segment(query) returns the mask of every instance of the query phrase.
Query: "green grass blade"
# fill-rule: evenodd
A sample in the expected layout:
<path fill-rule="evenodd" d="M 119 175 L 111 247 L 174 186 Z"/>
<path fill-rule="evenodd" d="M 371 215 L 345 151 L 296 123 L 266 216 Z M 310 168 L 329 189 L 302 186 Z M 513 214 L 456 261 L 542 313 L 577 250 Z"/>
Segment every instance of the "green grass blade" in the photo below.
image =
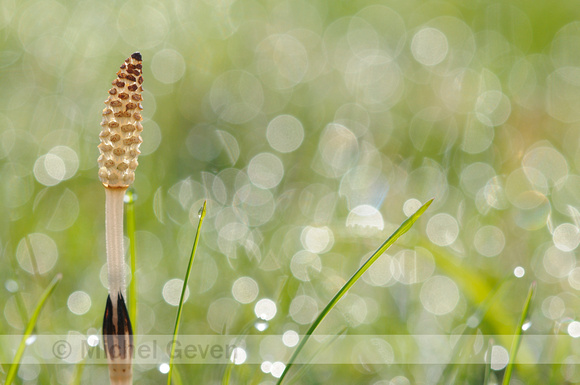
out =
<path fill-rule="evenodd" d="M 294 352 L 288 362 L 282 374 L 278 380 L 276 385 L 280 385 L 300 352 L 314 331 L 336 304 L 369 268 L 395 241 L 408 231 L 419 218 L 427 209 L 433 201 L 433 198 L 427 202 L 401 224 L 397 230 L 385 241 L 342 287 L 326 306 L 315 320 Z"/>
<path fill-rule="evenodd" d="M 17 374 L 18 370 L 26 345 L 26 341 L 30 336 L 35 327 L 41 311 L 47 300 L 53 292 L 62 278 L 62 274 L 57 274 L 56 276 L 42 294 L 36 307 L 25 329 L 24 334 L 15 355 L 14 360 L 8 372 L 5 384 L 7 385 L 11 385 Z"/>
<path fill-rule="evenodd" d="M 126 214 L 127 232 L 129 240 L 131 279 L 129 286 L 128 300 L 129 310 L 129 316 L 132 324 L 132 328 L 135 334 L 138 334 L 137 329 L 137 289 L 136 266 L 136 239 L 135 235 L 136 231 L 135 220 L 135 213 L 134 204 L 136 195 L 132 189 L 129 189 L 126 194 Z"/>
<path fill-rule="evenodd" d="M 288 384 L 290 385 L 296 382 L 312 365 L 312 361 L 322 352 L 328 349 L 335 341 L 346 333 L 348 329 L 347 327 L 344 327 L 326 343 L 320 347 L 313 353 L 311 361 L 301 366 L 299 370 L 297 370 L 296 374 L 289 380 Z"/>
<path fill-rule="evenodd" d="M 173 372 L 173 377 L 172 375 L 173 381 L 173 383 L 176 385 L 183 385 L 183 383 L 180 372 L 179 371 L 176 367 L 174 371 Z"/>
<path fill-rule="evenodd" d="M 512 344 L 509 355 L 509 362 L 506 368 L 503 379 L 502 384 L 505 385 L 509 385 L 513 368 L 518 350 L 520 346 L 523 332 L 522 328 L 527 318 L 532 298 L 535 291 L 536 285 L 534 281 L 530 286 L 526 300 L 523 308 L 521 317 L 515 334 L 515 338 Z"/>
<path fill-rule="evenodd" d="M 230 379 L 231 379 L 231 375 L 233 368 L 233 364 L 228 364 L 226 367 L 226 369 L 222 378 L 222 385 L 229 385 Z"/>
<path fill-rule="evenodd" d="M 178 334 L 180 321 L 182 314 L 183 307 L 186 289 L 190 274 L 196 250 L 198 245 L 200 234 L 201 227 L 206 213 L 206 207 L 207 201 L 205 201 L 200 211 L 199 221 L 198 226 L 196 232 L 195 238 L 190 257 L 188 266 L 184 280 L 179 303 L 178 310 L 175 323 L 173 336 L 171 345 L 172 345 L 170 356 L 168 377 L 167 381 L 167 385 L 171 385 L 171 380 L 173 368 L 173 364 L 175 351 L 175 343 Z"/>
<path fill-rule="evenodd" d="M 82 375 L 83 374 L 86 362 L 86 359 L 84 359 L 75 366 L 74 377 L 72 382 L 71 385 L 81 385 Z"/>
<path fill-rule="evenodd" d="M 488 385 L 490 380 L 491 370 L 491 355 L 493 346 L 495 343 L 493 339 L 489 339 L 488 346 L 486 354 L 487 357 L 490 357 L 489 361 L 490 362 L 485 365 L 484 376 L 483 385 Z"/>

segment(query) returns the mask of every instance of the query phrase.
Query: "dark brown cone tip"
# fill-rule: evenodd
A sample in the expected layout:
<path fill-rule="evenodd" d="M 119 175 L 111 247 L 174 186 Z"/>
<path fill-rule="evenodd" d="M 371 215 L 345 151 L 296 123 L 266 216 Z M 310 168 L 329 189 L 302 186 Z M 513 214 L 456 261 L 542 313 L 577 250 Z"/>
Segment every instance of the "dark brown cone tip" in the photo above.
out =
<path fill-rule="evenodd" d="M 117 315 L 116 326 L 113 318 L 114 310 L 113 305 L 109 294 L 107 301 L 103 323 L 103 330 L 105 350 L 107 356 L 113 359 L 118 358 L 125 358 L 132 355 L 133 334 L 130 320 L 123 296 L 120 292 L 118 295 L 116 310 Z"/>
<path fill-rule="evenodd" d="M 142 61 L 142 56 L 140 52 L 136 52 L 132 54 L 131 57 L 139 61 Z"/>

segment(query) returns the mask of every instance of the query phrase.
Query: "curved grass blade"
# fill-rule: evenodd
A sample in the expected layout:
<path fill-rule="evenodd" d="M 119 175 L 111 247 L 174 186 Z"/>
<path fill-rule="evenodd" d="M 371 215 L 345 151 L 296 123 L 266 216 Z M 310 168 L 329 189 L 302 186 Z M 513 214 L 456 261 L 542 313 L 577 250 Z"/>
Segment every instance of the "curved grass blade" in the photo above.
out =
<path fill-rule="evenodd" d="M 512 344 L 509 355 L 510 359 L 505 371 L 502 383 L 504 385 L 509 385 L 513 368 L 518 350 L 520 346 L 523 332 L 523 326 L 527 318 L 530 306 L 531 300 L 535 291 L 536 286 L 536 282 L 533 282 L 530 286 L 528 293 L 522 312 L 521 318 L 515 333 L 515 338 Z"/>
<path fill-rule="evenodd" d="M 491 369 L 491 360 L 490 358 L 490 362 L 485 365 L 483 385 L 488 385 L 490 381 Z M 493 339 L 491 338 L 488 343 L 488 346 L 486 354 L 487 357 L 491 357 L 492 348 L 495 343 Z"/>
<path fill-rule="evenodd" d="M 310 368 L 315 357 L 319 355 L 322 352 L 328 349 L 337 339 L 346 334 L 348 327 L 344 327 L 325 344 L 320 347 L 314 352 L 312 356 L 311 361 L 301 366 L 299 370 L 298 369 L 296 373 L 289 381 L 289 385 L 294 383 Z"/>
<path fill-rule="evenodd" d="M 135 334 L 138 334 L 137 329 L 137 290 L 136 267 L 136 239 L 135 235 L 136 231 L 135 222 L 135 213 L 134 204 L 136 196 L 132 188 L 126 192 L 125 198 L 126 206 L 126 214 L 127 232 L 129 240 L 130 261 L 131 279 L 128 292 L 129 318 L 131 321 L 133 330 Z"/>
<path fill-rule="evenodd" d="M 194 242 L 188 266 L 184 280 L 179 303 L 178 310 L 175 323 L 173 336 L 171 344 L 171 351 L 170 356 L 168 377 L 167 381 L 167 385 L 171 385 L 171 380 L 173 369 L 173 365 L 175 350 L 175 343 L 178 334 L 180 321 L 182 314 L 183 307 L 185 294 L 196 250 L 198 245 L 200 234 L 201 227 L 206 213 L 206 207 L 207 201 L 204 201 L 203 205 L 200 211 L 198 227 L 197 228 Z"/>
<path fill-rule="evenodd" d="M 83 359 L 82 361 L 78 363 L 75 367 L 74 376 L 71 385 L 81 385 L 82 375 L 83 374 L 86 362 L 86 359 Z"/>
<path fill-rule="evenodd" d="M 354 274 L 343 286 L 331 300 L 317 317 L 292 355 L 282 374 L 278 380 L 276 385 L 280 385 L 300 352 L 314 331 L 336 304 L 369 268 L 395 241 L 408 231 L 419 218 L 427 209 L 433 201 L 433 199 L 428 201 L 413 214 L 402 223 L 399 227 L 370 257 Z"/>
<path fill-rule="evenodd" d="M 233 364 L 228 364 L 224 373 L 222 380 L 222 385 L 228 385 L 230 381 L 233 368 Z"/>
<path fill-rule="evenodd" d="M 17 373 L 26 345 L 26 341 L 30 336 L 35 327 L 41 311 L 47 300 L 53 292 L 62 278 L 62 274 L 58 273 L 42 294 L 33 313 L 25 329 L 24 334 L 16 352 L 14 359 L 14 363 L 10 366 L 5 383 L 7 385 L 11 385 Z"/>

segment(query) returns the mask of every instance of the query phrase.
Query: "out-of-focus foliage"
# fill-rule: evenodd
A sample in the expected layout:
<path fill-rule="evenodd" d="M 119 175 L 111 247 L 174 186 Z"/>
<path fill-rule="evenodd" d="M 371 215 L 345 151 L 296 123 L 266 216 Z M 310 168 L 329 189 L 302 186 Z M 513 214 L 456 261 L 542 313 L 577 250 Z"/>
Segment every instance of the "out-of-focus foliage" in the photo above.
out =
<path fill-rule="evenodd" d="M 58 271 L 65 277 L 36 325 L 38 333 L 98 335 L 106 298 L 103 191 L 98 181 L 96 164 L 100 114 L 116 69 L 129 54 L 140 50 L 144 59 L 144 141 L 135 183 L 137 228 L 138 334 L 170 334 L 200 207 L 207 198 L 208 211 L 190 281 L 181 334 L 238 334 L 258 316 L 271 315 L 265 334 L 304 333 L 321 309 L 368 256 L 418 206 L 434 196 L 434 204 L 408 235 L 377 261 L 321 325 L 321 334 L 336 334 L 346 326 L 349 334 L 452 334 L 469 329 L 485 335 L 514 333 L 530 282 L 538 281 L 526 333 L 579 335 L 580 270 L 575 261 L 580 238 L 580 26 L 576 1 L 325 1 L 319 0 L 255 1 L 250 0 L 136 1 L 4 0 L 0 2 L 0 252 L 0 334 L 21 334 L 39 295 Z M 301 383 L 355 383 L 384 384 L 435 383 L 452 371 L 459 382 L 482 383 L 485 368 L 402 365 L 362 365 L 316 366 L 305 372 Z M 580 351 L 545 348 L 553 365 L 515 367 L 512 383 L 579 382 L 580 372 L 573 365 Z M 39 360 L 20 367 L 19 377 L 28 383 L 71 383 L 75 365 L 43 366 Z M 232 371 L 232 382 L 271 384 L 280 370 L 265 365 Z M 201 383 L 220 383 L 223 366 L 181 366 L 181 377 Z M 157 366 L 135 365 L 135 378 L 141 384 L 157 384 L 165 378 Z M 86 365 L 82 384 L 101 384 L 107 379 L 107 367 Z M 492 376 L 501 377 L 505 364 L 492 366 Z M 12 356 L 12 347 L 0 346 L 0 357 Z M 519 354 L 534 354 L 522 346 Z"/>

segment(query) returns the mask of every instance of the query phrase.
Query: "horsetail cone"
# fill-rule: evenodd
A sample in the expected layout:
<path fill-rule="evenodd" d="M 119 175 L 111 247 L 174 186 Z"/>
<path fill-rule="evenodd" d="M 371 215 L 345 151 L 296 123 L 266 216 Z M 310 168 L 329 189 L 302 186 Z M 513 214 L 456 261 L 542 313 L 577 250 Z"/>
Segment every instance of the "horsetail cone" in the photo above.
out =
<path fill-rule="evenodd" d="M 127 58 L 117 73 L 117 77 L 112 83 L 113 87 L 109 91 L 109 98 L 104 102 L 107 106 L 102 113 L 103 118 L 101 124 L 102 128 L 99 147 L 100 155 L 98 159 L 99 170 L 98 175 L 105 188 L 124 189 L 130 186 L 135 178 L 135 170 L 138 164 L 139 147 L 142 142 L 140 135 L 143 128 L 140 122 L 143 120 L 141 113 L 142 107 L 142 58 L 140 53 L 136 52 Z"/>
<path fill-rule="evenodd" d="M 143 79 L 142 74 L 141 54 L 137 52 L 131 55 L 120 68 L 109 92 L 109 96 L 105 103 L 107 107 L 103 110 L 102 117 L 99 149 L 100 153 L 98 160 L 100 180 L 105 187 L 105 210 L 106 244 L 109 291 L 103 321 L 104 346 L 109 366 L 110 385 L 127 385 L 132 384 L 133 333 L 124 297 L 125 293 L 125 269 L 123 239 L 123 204 L 125 192 L 135 178 L 134 172 L 138 164 L 139 147 L 142 141 L 140 134 L 143 129 L 141 112 L 142 88 Z"/>

